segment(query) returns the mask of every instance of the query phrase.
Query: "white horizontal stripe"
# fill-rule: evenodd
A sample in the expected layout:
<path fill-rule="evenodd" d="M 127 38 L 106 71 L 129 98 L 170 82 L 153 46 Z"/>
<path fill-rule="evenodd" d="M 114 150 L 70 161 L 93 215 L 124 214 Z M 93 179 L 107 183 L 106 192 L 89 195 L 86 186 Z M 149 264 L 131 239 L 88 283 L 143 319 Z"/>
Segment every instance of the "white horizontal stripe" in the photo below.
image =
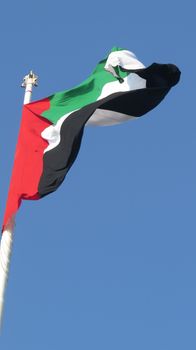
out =
<path fill-rule="evenodd" d="M 116 77 L 117 77 L 117 75 L 113 67 L 120 66 L 123 68 L 128 70 L 141 69 L 145 67 L 136 57 L 134 53 L 127 50 L 122 50 L 118 51 L 115 51 L 110 53 L 106 62 L 105 69 L 110 72 Z"/>
<path fill-rule="evenodd" d="M 136 74 L 134 73 L 130 73 L 126 78 L 125 76 L 124 81 L 125 82 L 121 83 L 117 80 L 106 84 L 104 85 L 101 93 L 98 99 L 96 100 L 100 100 L 114 93 L 118 92 L 122 92 L 131 91 L 137 89 L 141 89 L 146 87 L 146 80 L 140 77 Z"/>
<path fill-rule="evenodd" d="M 59 144 L 60 140 L 60 130 L 63 123 L 66 118 L 69 118 L 67 117 L 75 111 L 71 111 L 73 112 L 70 112 L 60 118 L 55 125 L 51 125 L 42 131 L 41 135 L 43 139 L 45 139 L 49 144 L 45 150 L 44 149 L 44 153 L 54 148 Z"/>
<path fill-rule="evenodd" d="M 122 92 L 131 91 L 137 89 L 141 89 L 146 87 L 146 80 L 140 77 L 137 74 L 133 73 L 129 75 L 124 79 L 124 83 L 120 83 L 117 81 L 108 83 L 104 86 L 101 94 L 98 99 L 99 100 L 108 96 L 111 94 L 118 92 Z M 109 126 L 122 123 L 123 122 L 127 120 L 135 118 L 131 116 L 120 113 L 113 111 L 108 111 L 101 109 L 97 109 L 90 118 L 87 122 L 86 125 L 103 126 Z"/>
<path fill-rule="evenodd" d="M 96 110 L 86 124 L 88 126 L 110 126 L 122 123 L 131 119 L 137 119 L 137 117 L 132 116 L 109 110 L 100 109 L 96 109 Z"/>

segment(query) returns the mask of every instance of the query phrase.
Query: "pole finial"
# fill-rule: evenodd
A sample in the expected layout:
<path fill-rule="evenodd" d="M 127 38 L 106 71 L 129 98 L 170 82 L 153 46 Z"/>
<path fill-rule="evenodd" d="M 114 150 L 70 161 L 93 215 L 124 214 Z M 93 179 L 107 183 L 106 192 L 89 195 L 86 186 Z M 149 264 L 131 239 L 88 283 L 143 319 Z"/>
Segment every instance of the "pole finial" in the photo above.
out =
<path fill-rule="evenodd" d="M 37 80 L 38 80 L 38 76 L 36 74 L 35 75 L 31 69 L 28 75 L 27 75 L 23 78 L 23 82 L 21 86 L 22 87 L 26 88 L 27 84 L 33 84 L 31 85 L 36 87 L 38 85 Z"/>

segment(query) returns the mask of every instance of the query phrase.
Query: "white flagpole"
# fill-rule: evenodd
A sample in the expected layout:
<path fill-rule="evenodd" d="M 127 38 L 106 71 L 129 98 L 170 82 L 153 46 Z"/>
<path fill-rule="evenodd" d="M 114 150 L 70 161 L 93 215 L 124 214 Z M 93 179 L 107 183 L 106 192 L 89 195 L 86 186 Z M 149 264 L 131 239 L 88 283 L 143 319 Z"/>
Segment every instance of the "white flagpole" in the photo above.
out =
<path fill-rule="evenodd" d="M 8 277 L 11 255 L 12 251 L 13 239 L 13 235 L 15 223 L 15 219 L 13 215 L 8 225 L 5 228 L 2 234 L 0 245 L 0 330 L 2 325 L 3 312 L 5 292 Z M 25 105 L 31 101 L 32 90 L 33 86 L 37 86 L 37 78 L 38 78 L 31 70 L 30 73 L 24 77 L 22 85 L 25 89 L 24 102 Z"/>

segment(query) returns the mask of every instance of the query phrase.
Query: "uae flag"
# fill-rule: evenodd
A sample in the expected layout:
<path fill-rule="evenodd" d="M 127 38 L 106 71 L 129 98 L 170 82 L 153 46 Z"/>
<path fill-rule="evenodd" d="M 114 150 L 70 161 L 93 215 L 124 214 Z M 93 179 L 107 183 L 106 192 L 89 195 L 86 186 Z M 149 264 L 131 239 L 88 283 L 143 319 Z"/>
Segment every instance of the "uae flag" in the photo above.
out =
<path fill-rule="evenodd" d="M 59 187 L 76 158 L 79 150 L 85 125 L 105 126 L 117 124 L 131 119 L 135 119 L 147 113 L 161 102 L 172 87 L 179 81 L 180 73 L 179 69 L 173 64 L 160 64 L 154 63 L 146 68 L 136 57 L 132 52 L 114 47 L 104 60 L 100 61 L 93 72 L 83 83 L 72 89 L 59 92 L 41 100 L 24 105 L 21 124 L 15 156 L 13 169 L 3 225 L 3 230 L 8 225 L 21 204 L 22 199 L 29 199 L 33 200 L 41 198 L 54 191 Z"/>

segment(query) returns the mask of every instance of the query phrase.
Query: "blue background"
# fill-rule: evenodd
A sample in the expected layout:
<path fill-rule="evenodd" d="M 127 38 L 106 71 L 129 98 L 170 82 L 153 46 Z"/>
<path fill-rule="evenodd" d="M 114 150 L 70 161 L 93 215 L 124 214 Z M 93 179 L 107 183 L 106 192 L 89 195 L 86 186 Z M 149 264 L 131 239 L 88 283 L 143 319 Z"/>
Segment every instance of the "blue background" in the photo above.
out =
<path fill-rule="evenodd" d="M 195 139 L 195 39 L 193 39 L 195 16 L 193 1 L 154 1 L 132 2 L 127 0 L 117 3 L 111 1 L 53 2 L 36 0 L 30 3 L 26 1 L 4 2 L 1 6 L 0 22 L 1 38 L 1 135 L 0 148 L 1 192 L 0 215 L 2 221 L 4 211 L 21 115 L 24 91 L 19 87 L 23 77 L 32 69 L 39 75 L 39 87 L 33 90 L 33 100 L 38 99 L 60 90 L 71 88 L 86 78 L 98 63 L 114 45 L 130 49 L 147 66 L 153 62 L 177 64 L 182 72 L 181 81 L 158 107 L 141 119 L 113 127 L 86 129 L 80 153 L 66 180 L 57 192 L 38 202 L 24 202 L 17 216 L 10 276 L 7 290 L 3 329 L 0 341 L 2 350 L 51 350 L 55 349 L 84 350 L 145 350 L 196 350 L 196 309 L 195 198 L 196 192 Z"/>

